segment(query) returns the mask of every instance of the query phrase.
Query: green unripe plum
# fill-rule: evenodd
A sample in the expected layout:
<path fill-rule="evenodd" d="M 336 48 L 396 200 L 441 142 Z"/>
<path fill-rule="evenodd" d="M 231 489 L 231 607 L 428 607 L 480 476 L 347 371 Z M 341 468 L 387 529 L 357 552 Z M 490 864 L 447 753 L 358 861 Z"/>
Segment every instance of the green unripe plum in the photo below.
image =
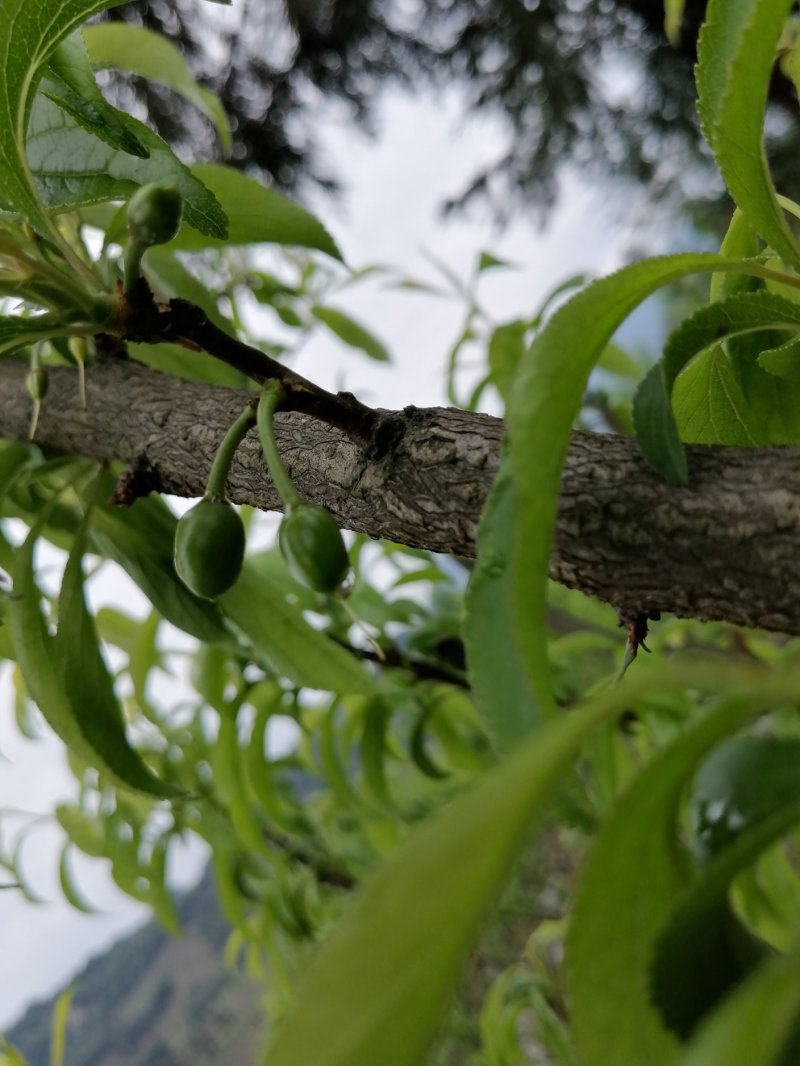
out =
<path fill-rule="evenodd" d="M 140 244 L 148 247 L 168 242 L 175 237 L 179 229 L 182 215 L 183 201 L 181 194 L 173 183 L 165 181 L 152 183 L 141 186 L 129 201 L 127 215 L 129 231 L 133 239 Z"/>
<path fill-rule="evenodd" d="M 311 504 L 300 504 L 286 514 L 279 529 L 279 547 L 292 575 L 300 582 L 320 593 L 332 594 L 340 589 L 349 572 L 349 560 L 341 532 L 331 514 L 324 508 Z"/>
<path fill-rule="evenodd" d="M 238 512 L 226 502 L 220 500 L 204 499 L 183 515 L 177 525 L 174 552 L 175 569 L 184 584 L 197 596 L 209 600 L 216 599 L 234 585 L 241 571 L 245 549 L 245 529 Z"/>

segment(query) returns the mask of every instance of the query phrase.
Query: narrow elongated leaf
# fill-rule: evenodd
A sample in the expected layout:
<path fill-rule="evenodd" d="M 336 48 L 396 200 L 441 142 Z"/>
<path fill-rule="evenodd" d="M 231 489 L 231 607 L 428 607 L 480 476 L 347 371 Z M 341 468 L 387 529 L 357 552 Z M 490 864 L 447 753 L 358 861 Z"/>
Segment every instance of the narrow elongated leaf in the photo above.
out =
<path fill-rule="evenodd" d="M 699 760 L 718 739 L 758 712 L 759 703 L 739 700 L 726 703 L 704 718 L 651 763 L 635 781 L 605 825 L 582 877 L 571 918 L 567 955 L 573 1030 L 581 1058 L 588 1062 L 671 1064 L 678 1048 L 676 1037 L 666 1030 L 650 998 L 649 972 L 656 939 L 692 869 L 688 853 L 678 843 L 674 825 L 682 788 Z"/>
<path fill-rule="evenodd" d="M 345 694 L 369 694 L 376 691 L 377 683 L 354 656 L 305 621 L 299 608 L 289 603 L 279 586 L 264 572 L 246 563 L 242 574 L 236 585 L 219 600 L 225 612 L 252 646 L 257 655 L 263 657 L 277 674 L 303 686 Z"/>
<path fill-rule="evenodd" d="M 236 170 L 216 164 L 193 165 L 191 171 L 214 195 L 223 208 L 228 220 L 228 244 L 274 243 L 316 249 L 340 260 L 342 256 L 331 235 L 313 215 L 266 186 Z M 217 235 L 183 229 L 168 247 L 192 251 L 204 248 L 221 246 Z"/>
<path fill-rule="evenodd" d="M 59 637 L 55 640 L 49 633 L 39 606 L 40 594 L 33 577 L 33 549 L 41 529 L 36 525 L 19 551 L 13 572 L 14 593 L 8 600 L 8 618 L 15 655 L 30 694 L 50 726 L 72 751 L 90 765 L 97 766 L 120 784 L 161 796 L 176 796 L 176 790 L 158 780 L 130 747 L 112 690 L 108 703 L 104 686 L 110 684 L 96 641 L 92 646 L 92 625 L 83 601 L 79 557 L 69 561 L 62 591 Z M 67 634 L 67 628 L 74 628 L 75 632 Z"/>
<path fill-rule="evenodd" d="M 46 72 L 39 86 L 39 91 L 67 112 L 88 131 L 115 148 L 141 158 L 147 158 L 150 152 L 137 136 L 128 116 L 110 105 L 99 89 L 80 33 L 74 33 L 59 44 L 47 63 Z"/>
<path fill-rule="evenodd" d="M 0 22 L 0 58 L 4 74 L 0 82 L 0 187 L 5 202 L 44 231 L 52 231 L 51 223 L 43 207 L 31 178 L 25 157 L 25 136 L 32 97 L 44 61 L 60 42 L 95 13 L 116 6 L 120 0 L 4 0 Z"/>
<path fill-rule="evenodd" d="M 793 1055 L 784 1056 L 800 1015 L 800 950 L 767 963 L 730 996 L 703 1027 L 679 1061 L 678 1066 L 787 1066 L 797 1060 L 798 1049 L 796 1039 L 792 1046 Z"/>
<path fill-rule="evenodd" d="M 508 424 L 518 509 L 515 525 L 513 572 L 514 608 L 517 644 L 524 652 L 527 673 L 536 697 L 544 708 L 552 705 L 552 686 L 546 650 L 546 594 L 551 539 L 556 513 L 559 484 L 572 424 L 579 412 L 588 377 L 615 330 L 638 304 L 659 288 L 692 273 L 730 271 L 758 275 L 764 273 L 759 264 L 707 254 L 688 254 L 641 261 L 597 281 L 577 294 L 555 313 L 523 357 L 511 397 Z"/>
<path fill-rule="evenodd" d="M 763 133 L 768 92 L 778 42 L 792 5 L 791 0 L 710 0 L 706 12 L 706 20 L 699 38 L 696 74 L 699 112 L 704 132 L 731 195 L 751 223 L 780 255 L 796 266 L 800 263 L 800 248 L 780 208 L 770 176 L 763 146 Z"/>
<path fill-rule="evenodd" d="M 296 1003 L 278 1024 L 263 1059 L 265 1066 L 297 1066 L 298 1062 L 324 1066 L 418 1066 L 481 919 L 552 790 L 570 769 L 587 734 L 617 714 L 643 691 L 670 687 L 677 683 L 724 688 L 735 683 L 746 699 L 772 685 L 770 695 L 778 700 L 797 688 L 797 679 L 749 675 L 737 671 L 690 667 L 682 675 L 674 668 L 639 675 L 582 707 L 547 723 L 514 754 L 412 835 L 367 882 L 352 908 L 326 942 L 298 988 Z M 629 1061 L 637 1064 L 652 1061 L 638 1055 Z M 611 1063 L 610 1056 L 586 1061 Z"/>
<path fill-rule="evenodd" d="M 335 308 L 318 305 L 312 308 L 312 313 L 316 319 L 324 324 L 332 333 L 349 346 L 362 351 L 375 361 L 390 362 L 390 355 L 381 341 L 359 323 L 343 312 Z"/>
<path fill-rule="evenodd" d="M 79 728 L 103 769 L 107 768 L 118 782 L 132 789 L 160 797 L 174 797 L 181 794 L 179 790 L 158 778 L 128 742 L 122 710 L 113 688 L 113 681 L 103 656 L 94 620 L 87 608 L 84 597 L 82 564 L 86 535 L 85 524 L 75 542 L 64 573 L 59 601 L 59 624 L 53 648 L 60 669 L 63 688 Z"/>
<path fill-rule="evenodd" d="M 42 522 L 34 526 L 17 554 L 12 573 L 14 592 L 6 601 L 8 623 L 15 657 L 24 678 L 29 694 L 54 732 L 88 764 L 94 763 L 94 753 L 80 729 L 62 687 L 61 678 L 54 662 L 52 640 L 40 608 L 41 595 L 35 583 L 33 569 L 33 552 Z"/>
<path fill-rule="evenodd" d="M 31 317 L 11 316 L 0 316 L 0 355 L 4 354 L 29 344 L 59 336 L 67 335 L 70 330 L 61 319 L 53 315 L 35 315 Z"/>
<path fill-rule="evenodd" d="M 477 540 L 478 562 L 471 576 L 466 598 L 466 614 L 464 634 L 471 685 L 481 719 L 501 752 L 510 750 L 537 725 L 540 718 L 525 671 L 523 658 L 515 641 L 512 623 L 512 535 L 515 516 L 515 492 L 508 461 L 505 460 L 493 487 L 480 523 Z"/>
<path fill-rule="evenodd" d="M 167 86 L 202 111 L 214 125 L 227 155 L 231 148 L 231 133 L 222 103 L 216 94 L 198 84 L 179 49 L 167 38 L 144 27 L 116 22 L 108 22 L 85 27 L 83 35 L 91 62 L 97 67 L 113 67 L 130 72 Z"/>
<path fill-rule="evenodd" d="M 179 189 L 184 201 L 184 221 L 210 239 L 225 239 L 228 227 L 225 214 L 213 194 L 174 154 L 167 144 L 146 126 L 130 117 L 127 125 L 149 152 L 148 158 L 142 159 L 121 151 L 92 135 L 69 114 L 47 97 L 38 93 L 33 106 L 28 127 L 27 148 L 28 162 L 43 202 L 52 209 L 83 206 L 116 199 L 128 199 L 139 186 L 154 181 L 168 179 Z"/>

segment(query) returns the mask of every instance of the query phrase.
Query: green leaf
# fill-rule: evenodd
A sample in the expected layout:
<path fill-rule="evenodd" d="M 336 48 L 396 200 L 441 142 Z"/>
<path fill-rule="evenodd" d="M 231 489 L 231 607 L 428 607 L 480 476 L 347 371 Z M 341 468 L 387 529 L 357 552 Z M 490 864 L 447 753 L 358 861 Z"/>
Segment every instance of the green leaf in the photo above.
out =
<path fill-rule="evenodd" d="M 205 382 L 223 387 L 240 389 L 246 386 L 249 379 L 227 364 L 202 351 L 193 351 L 180 345 L 167 343 L 151 344 L 141 344 L 127 343 L 127 349 L 130 357 L 142 364 L 184 380 Z"/>
<path fill-rule="evenodd" d="M 148 250 L 142 265 L 143 271 L 154 290 L 160 297 L 185 299 L 203 309 L 210 321 L 223 329 L 232 330 L 232 325 L 220 312 L 218 304 L 219 297 L 201 281 L 181 262 L 176 253 L 160 247 L 153 247 Z M 215 360 L 218 366 L 226 366 L 220 360 Z M 244 377 L 239 375 L 240 388 Z"/>
<path fill-rule="evenodd" d="M 230 644 L 233 639 L 217 606 L 194 596 L 176 576 L 173 560 L 174 539 L 177 520 L 160 498 L 152 496 L 138 500 L 130 509 L 95 506 L 92 513 L 92 536 L 102 553 L 120 566 L 141 589 L 158 612 L 170 623 L 204 642 Z"/>
<path fill-rule="evenodd" d="M 489 341 L 488 354 L 489 368 L 492 382 L 504 401 L 508 402 L 513 380 L 524 353 L 527 324 L 519 320 L 503 324 L 495 328 Z"/>
<path fill-rule="evenodd" d="M 17 553 L 12 573 L 13 593 L 7 600 L 7 617 L 15 656 L 29 693 L 49 725 L 71 750 L 75 751 L 88 764 L 94 764 L 94 753 L 80 729 L 63 689 L 61 677 L 55 665 L 53 643 L 39 605 L 40 593 L 34 581 L 33 566 L 33 552 L 37 538 L 46 518 L 46 513 L 33 528 Z"/>
<path fill-rule="evenodd" d="M 693 793 L 693 817 L 704 853 L 713 857 L 699 878 L 680 899 L 658 941 L 651 976 L 653 997 L 667 1024 L 685 1040 L 705 1014 L 768 953 L 768 948 L 737 921 L 727 899 L 732 880 L 765 850 L 800 821 L 800 741 L 743 735 L 718 747 L 702 767 Z"/>
<path fill-rule="evenodd" d="M 342 256 L 333 239 L 323 225 L 311 214 L 266 186 L 234 169 L 214 164 L 193 165 L 191 171 L 214 195 L 222 206 L 228 219 L 228 244 L 274 243 L 316 249 L 342 261 Z M 212 247 L 220 247 L 222 242 L 213 235 L 203 235 L 183 229 L 168 247 L 191 251 Z"/>
<path fill-rule="evenodd" d="M 49 633 L 39 606 L 40 594 L 33 579 L 33 548 L 47 514 L 46 510 L 19 551 L 13 571 L 14 593 L 8 600 L 8 618 L 15 655 L 29 692 L 48 723 L 69 748 L 88 764 L 97 766 L 122 785 L 160 796 L 175 796 L 177 791 L 156 778 L 129 745 L 118 705 L 100 650 L 94 627 L 83 600 L 81 565 L 81 537 L 77 538 L 62 584 L 59 629 L 55 639 Z"/>
<path fill-rule="evenodd" d="M 525 672 L 523 658 L 515 642 L 512 623 L 511 540 L 515 516 L 514 487 L 508 461 L 504 459 L 485 508 L 477 535 L 477 564 L 472 574 L 466 596 L 464 634 L 471 685 L 481 719 L 501 752 L 509 751 L 536 726 L 540 718 Z"/>
<path fill-rule="evenodd" d="M 391 362 L 390 356 L 385 346 L 376 337 L 348 315 L 341 311 L 331 307 L 316 305 L 311 308 L 311 314 L 347 345 L 362 351 L 374 360 L 382 362 Z"/>
<path fill-rule="evenodd" d="M 69 1012 L 74 992 L 74 989 L 70 987 L 59 995 L 54 1006 L 53 1011 L 50 1051 L 50 1058 L 51 1066 L 63 1066 L 65 1054 Z"/>
<path fill-rule="evenodd" d="M 514 264 L 506 260 L 498 258 L 491 253 L 484 250 L 480 254 L 477 266 L 477 272 L 481 273 L 487 270 L 497 268 L 513 268 Z"/>
<path fill-rule="evenodd" d="M 692 273 L 724 270 L 760 274 L 759 265 L 708 254 L 688 254 L 641 261 L 586 287 L 559 308 L 524 355 L 513 389 L 508 418 L 512 463 L 517 493 L 517 519 L 515 523 L 513 581 L 516 640 L 524 654 L 527 673 L 536 697 L 544 709 L 553 706 L 552 686 L 546 648 L 546 599 L 551 539 L 555 520 L 561 473 L 573 421 L 578 415 L 590 373 L 617 328 L 640 302 L 659 288 Z"/>
<path fill-rule="evenodd" d="M 677 1050 L 677 1039 L 665 1029 L 650 997 L 649 970 L 655 942 L 692 869 L 688 854 L 678 841 L 674 828 L 684 783 L 704 754 L 723 734 L 733 731 L 745 718 L 757 715 L 765 701 L 725 701 L 654 759 L 635 781 L 605 824 L 584 871 L 572 911 L 567 950 L 567 961 L 573 1031 L 581 1059 L 589 1062 L 671 1064 Z"/>
<path fill-rule="evenodd" d="M 685 0 L 665 0 L 664 4 L 665 16 L 665 31 L 670 43 L 676 47 L 680 44 L 681 28 L 685 4 Z"/>
<path fill-rule="evenodd" d="M 764 673 L 689 666 L 682 675 L 673 667 L 640 674 L 566 715 L 549 721 L 516 752 L 409 837 L 367 881 L 342 921 L 325 941 L 298 987 L 295 1003 L 277 1024 L 262 1061 L 270 1066 L 296 1066 L 299 1062 L 343 1066 L 418 1066 L 480 922 L 551 792 L 568 773 L 588 733 L 621 712 L 641 692 L 673 687 L 678 681 L 701 688 L 734 685 L 746 700 L 766 690 Z M 797 689 L 797 678 L 772 676 L 770 696 L 778 701 Z M 622 1063 L 604 1055 L 589 1062 Z M 637 1053 L 630 1062 L 651 1062 Z M 625 925 L 622 939 L 629 939 L 630 925 Z"/>
<path fill-rule="evenodd" d="M 795 1032 L 800 1008 L 800 951 L 795 951 L 766 964 L 734 992 L 705 1024 L 679 1061 L 678 1066 L 787 1066 L 797 1058 L 796 1039 L 792 1045 L 793 1055 L 786 1057 L 782 1055 Z"/>
<path fill-rule="evenodd" d="M 127 124 L 150 153 L 147 159 L 140 159 L 118 150 L 89 133 L 65 111 L 43 95 L 38 94 L 32 109 L 28 128 L 27 151 L 29 165 L 44 203 L 53 209 L 78 207 L 116 199 L 128 199 L 140 185 L 168 178 L 178 189 L 184 198 L 184 221 L 208 239 L 224 240 L 228 229 L 225 214 L 213 194 L 174 154 L 167 144 L 146 126 L 130 117 Z M 4 188 L 2 195 L 8 201 Z"/>
<path fill-rule="evenodd" d="M 265 571 L 253 566 L 248 560 L 236 585 L 218 601 L 227 615 L 251 645 L 256 655 L 262 657 L 278 675 L 302 686 L 345 694 L 369 694 L 375 692 L 378 686 L 359 661 L 346 650 L 306 622 L 299 608 L 288 603 L 279 585 Z"/>
<path fill-rule="evenodd" d="M 767 373 L 785 380 L 793 382 L 800 382 L 800 338 L 795 338 L 775 348 L 764 350 L 757 358 L 759 367 Z"/>
<path fill-rule="evenodd" d="M 756 332 L 779 331 L 784 335 L 800 332 L 800 305 L 774 293 L 760 291 L 736 294 L 702 308 L 684 322 L 668 339 L 660 365 L 648 373 L 634 399 L 633 414 L 637 440 L 645 457 L 669 481 L 686 484 L 688 474 L 673 412 L 672 392 L 677 379 L 691 361 L 705 351 L 705 357 L 681 383 L 680 400 L 676 394 L 675 404 L 681 408 L 682 437 L 695 442 L 749 445 L 761 442 L 763 421 L 747 402 L 734 367 L 721 346 L 722 341 Z"/>
<path fill-rule="evenodd" d="M 635 436 L 640 449 L 647 460 L 666 480 L 678 485 L 688 484 L 688 465 L 685 450 L 680 438 L 672 408 L 671 396 L 667 393 L 662 364 L 656 364 L 650 370 L 640 384 L 635 394 L 633 408 L 633 421 Z"/>
<path fill-rule="evenodd" d="M 180 795 L 180 791 L 155 775 L 128 742 L 122 709 L 114 691 L 112 677 L 104 660 L 94 620 L 85 603 L 82 564 L 87 532 L 85 523 L 74 543 L 63 577 L 58 609 L 59 623 L 52 649 L 60 670 L 64 694 L 71 706 L 77 725 L 103 769 L 107 769 L 118 783 L 137 791 L 164 798 Z"/>
<path fill-rule="evenodd" d="M 672 404 L 676 425 L 681 438 L 688 443 L 724 444 L 751 447 L 765 442 L 762 425 L 751 409 L 724 349 L 720 346 L 714 346 L 695 363 L 691 365 L 677 383 L 673 395 Z"/>
<path fill-rule="evenodd" d="M 48 233 L 54 233 L 52 224 L 42 205 L 32 180 L 25 156 L 25 136 L 32 97 L 44 61 L 60 42 L 92 15 L 117 5 L 117 0 L 5 0 L 0 21 L 0 52 L 4 73 L 0 86 L 0 187 L 5 203 L 31 221 L 33 225 Z"/>
<path fill-rule="evenodd" d="M 81 34 L 77 31 L 60 43 L 48 61 L 46 71 L 38 91 L 70 114 L 80 125 L 112 147 L 141 158 L 147 158 L 150 152 L 137 136 L 131 125 L 129 116 L 108 104 L 97 84 Z"/>
<path fill-rule="evenodd" d="M 698 62 L 696 70 L 698 109 L 704 133 L 733 199 L 762 236 L 783 258 L 797 266 L 800 261 L 800 248 L 779 206 L 769 172 L 763 145 L 763 134 L 768 93 L 777 45 L 792 5 L 791 0 L 710 0 L 706 12 L 706 19 L 698 41 Z"/>
<path fill-rule="evenodd" d="M 75 909 L 82 913 L 87 914 L 97 913 L 95 909 L 85 901 L 76 887 L 68 862 L 71 845 L 69 840 L 62 849 L 59 864 L 59 880 L 62 892 L 67 902 Z"/>
<path fill-rule="evenodd" d="M 262 1061 L 270 1066 L 296 1066 L 299 1062 L 337 1066 L 416 1066 L 424 1060 L 424 1051 L 484 912 L 496 893 L 550 788 L 568 767 L 586 731 L 594 725 L 599 713 L 593 708 L 550 723 L 526 747 L 420 829 L 390 857 L 365 886 L 354 906 L 325 942 L 299 986 L 296 1005 L 278 1022 Z"/>
<path fill-rule="evenodd" d="M 229 125 L 222 103 L 216 94 L 198 84 L 179 49 L 166 37 L 143 27 L 117 22 L 108 22 L 85 27 L 83 35 L 91 62 L 97 67 L 113 67 L 130 72 L 167 86 L 202 111 L 216 128 L 226 154 L 231 154 L 232 140 Z"/>
<path fill-rule="evenodd" d="M 27 317 L 15 316 L 0 316 L 0 355 L 7 353 L 29 344 L 59 336 L 66 336 L 72 331 L 61 318 L 55 315 L 45 314 Z"/>

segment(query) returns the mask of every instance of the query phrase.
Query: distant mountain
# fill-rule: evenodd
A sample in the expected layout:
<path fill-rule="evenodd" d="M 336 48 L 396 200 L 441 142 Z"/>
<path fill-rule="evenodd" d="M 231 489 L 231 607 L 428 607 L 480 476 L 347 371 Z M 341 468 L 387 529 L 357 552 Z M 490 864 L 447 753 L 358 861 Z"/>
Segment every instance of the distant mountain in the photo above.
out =
<path fill-rule="evenodd" d="M 75 990 L 69 1016 L 66 1057 L 67 1066 L 216 1066 L 223 1063 L 245 1066 L 256 1061 L 262 1040 L 263 1014 L 260 1005 L 261 986 L 225 966 L 222 953 L 230 931 L 217 903 L 212 874 L 208 867 L 196 888 L 178 898 L 178 912 L 184 936 L 173 938 L 153 921 L 90 961 L 72 983 Z M 31 1006 L 19 1022 L 5 1035 L 26 1057 L 31 1066 L 50 1066 L 50 1033 L 55 998 Z"/>

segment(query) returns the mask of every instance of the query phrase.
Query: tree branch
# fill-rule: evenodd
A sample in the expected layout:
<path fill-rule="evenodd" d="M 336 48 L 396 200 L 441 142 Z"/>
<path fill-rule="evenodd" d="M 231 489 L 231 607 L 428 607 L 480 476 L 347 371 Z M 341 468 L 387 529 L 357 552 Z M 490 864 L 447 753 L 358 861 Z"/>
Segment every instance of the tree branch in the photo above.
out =
<path fill-rule="evenodd" d="M 551 568 L 554 579 L 625 609 L 666 611 L 703 620 L 716 619 L 800 635 L 800 450 L 793 448 L 744 449 L 690 447 L 691 486 L 670 487 L 646 466 L 633 442 L 620 436 L 574 433 L 566 463 Z M 411 546 L 472 557 L 479 515 L 498 466 L 502 421 L 451 409 L 409 409 L 378 414 L 394 426 L 391 442 L 381 454 L 341 430 L 297 412 L 276 416 L 277 441 L 300 494 L 329 508 L 343 527 Z M 179 380 L 117 357 L 97 360 L 87 374 L 88 409 L 80 409 L 75 371 L 53 369 L 36 437 L 42 446 L 105 460 L 149 464 L 155 489 L 181 496 L 201 496 L 216 446 L 250 394 Z M 238 452 L 227 487 L 232 500 L 268 510 L 280 505 L 265 468 L 255 433 L 250 434 Z M 0 436 L 25 440 L 30 412 L 23 363 L 0 361 Z M 536 456 L 530 456 L 531 477 L 536 477 Z"/>

